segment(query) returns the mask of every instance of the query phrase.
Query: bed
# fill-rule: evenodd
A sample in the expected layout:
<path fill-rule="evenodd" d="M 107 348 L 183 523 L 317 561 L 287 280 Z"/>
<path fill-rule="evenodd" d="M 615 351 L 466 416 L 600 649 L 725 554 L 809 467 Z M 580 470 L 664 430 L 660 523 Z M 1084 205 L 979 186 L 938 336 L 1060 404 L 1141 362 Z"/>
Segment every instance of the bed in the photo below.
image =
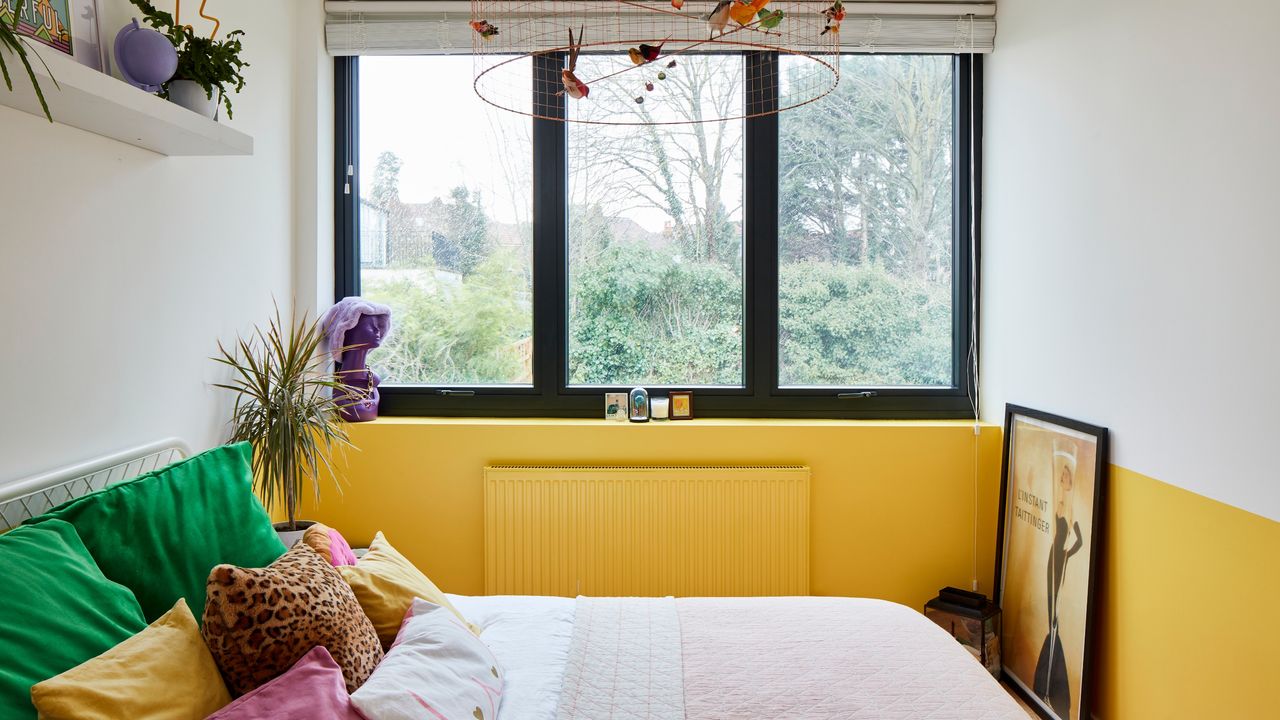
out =
<path fill-rule="evenodd" d="M 506 682 L 499 720 L 581 720 L 642 718 L 703 720 L 737 718 L 858 718 L 930 720 L 1025 720 L 1026 714 L 972 656 L 945 632 L 909 608 L 882 600 L 814 597 L 764 598 L 576 598 L 512 596 L 449 596 L 461 612 L 482 628 L 481 638 L 504 667 Z"/>
<path fill-rule="evenodd" d="M 873 718 L 877 720 L 1025 720 L 1027 714 L 959 643 L 912 608 L 881 600 L 837 597 L 629 598 L 450 595 L 450 599 L 465 618 L 481 628 L 480 639 L 502 667 L 503 688 L 498 720 L 684 720 Z M 0 532 L 58 503 L 190 455 L 188 447 L 170 439 L 13 484 L 0 490 Z"/>

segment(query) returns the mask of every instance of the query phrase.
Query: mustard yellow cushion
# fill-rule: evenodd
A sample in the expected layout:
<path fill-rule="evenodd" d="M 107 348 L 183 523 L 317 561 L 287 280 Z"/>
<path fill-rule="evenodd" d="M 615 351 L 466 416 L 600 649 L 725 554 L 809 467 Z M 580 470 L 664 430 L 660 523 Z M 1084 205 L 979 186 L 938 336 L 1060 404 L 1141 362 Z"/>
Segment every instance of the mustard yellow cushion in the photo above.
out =
<path fill-rule="evenodd" d="M 184 599 L 179 598 L 173 608 L 139 633 L 100 655 L 53 678 L 34 685 L 31 690 L 32 701 L 42 720 L 122 720 L 140 718 L 151 720 L 200 720 L 230 703 L 231 699 L 194 618 Z"/>
<path fill-rule="evenodd" d="M 384 648 L 389 648 L 395 639 L 407 611 L 417 597 L 451 610 L 476 635 L 480 635 L 480 629 L 468 622 L 448 600 L 436 585 L 401 554 L 378 532 L 365 555 L 353 566 L 340 566 L 336 568 L 349 583 L 366 614 L 373 623 Z"/>

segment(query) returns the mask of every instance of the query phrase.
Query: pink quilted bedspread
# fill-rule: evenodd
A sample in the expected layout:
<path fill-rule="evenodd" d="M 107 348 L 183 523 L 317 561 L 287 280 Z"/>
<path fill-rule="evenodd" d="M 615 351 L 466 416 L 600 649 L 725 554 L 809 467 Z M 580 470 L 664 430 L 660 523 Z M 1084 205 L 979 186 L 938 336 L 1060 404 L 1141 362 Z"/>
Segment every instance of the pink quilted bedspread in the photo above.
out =
<path fill-rule="evenodd" d="M 806 597 L 802 598 L 578 598 L 573 640 L 557 720 L 731 720 L 868 718 L 878 720 L 1025 720 L 1025 714 L 976 660 L 945 632 L 908 607 L 878 600 Z"/>

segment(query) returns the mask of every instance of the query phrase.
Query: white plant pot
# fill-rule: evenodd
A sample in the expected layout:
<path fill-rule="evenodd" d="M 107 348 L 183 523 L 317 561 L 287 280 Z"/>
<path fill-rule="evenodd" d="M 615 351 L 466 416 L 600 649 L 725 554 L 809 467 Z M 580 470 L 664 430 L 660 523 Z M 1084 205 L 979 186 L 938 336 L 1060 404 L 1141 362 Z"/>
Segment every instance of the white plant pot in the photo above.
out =
<path fill-rule="evenodd" d="M 290 530 L 288 522 L 275 523 L 273 526 L 282 542 L 286 548 L 291 548 L 297 541 L 301 539 L 306 529 L 315 524 L 314 521 L 297 520 L 296 530 Z"/>
<path fill-rule="evenodd" d="M 167 87 L 170 101 L 210 119 L 216 119 L 221 97 L 220 93 L 215 91 L 212 98 L 208 97 L 202 87 L 194 81 L 186 80 L 176 80 L 170 82 Z"/>

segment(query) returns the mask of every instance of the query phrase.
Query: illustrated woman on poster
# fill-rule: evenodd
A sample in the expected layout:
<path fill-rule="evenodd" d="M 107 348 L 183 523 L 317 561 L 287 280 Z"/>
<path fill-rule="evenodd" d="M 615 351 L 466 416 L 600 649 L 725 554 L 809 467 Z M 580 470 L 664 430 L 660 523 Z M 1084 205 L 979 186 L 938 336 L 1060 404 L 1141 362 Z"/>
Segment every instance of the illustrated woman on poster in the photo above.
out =
<path fill-rule="evenodd" d="M 1054 532 L 1047 565 L 1047 587 L 1049 622 L 1049 630 L 1042 646 L 1035 672 L 1034 692 L 1050 706 L 1060 718 L 1068 718 L 1071 702 L 1065 654 L 1061 645 L 1058 629 L 1058 600 L 1061 594 L 1066 564 L 1083 546 L 1083 539 L 1079 523 L 1074 521 L 1074 480 L 1077 456 L 1074 444 L 1055 441 L 1053 454 Z M 1067 544 L 1072 531 L 1075 537 L 1074 542 L 1069 549 Z"/>

